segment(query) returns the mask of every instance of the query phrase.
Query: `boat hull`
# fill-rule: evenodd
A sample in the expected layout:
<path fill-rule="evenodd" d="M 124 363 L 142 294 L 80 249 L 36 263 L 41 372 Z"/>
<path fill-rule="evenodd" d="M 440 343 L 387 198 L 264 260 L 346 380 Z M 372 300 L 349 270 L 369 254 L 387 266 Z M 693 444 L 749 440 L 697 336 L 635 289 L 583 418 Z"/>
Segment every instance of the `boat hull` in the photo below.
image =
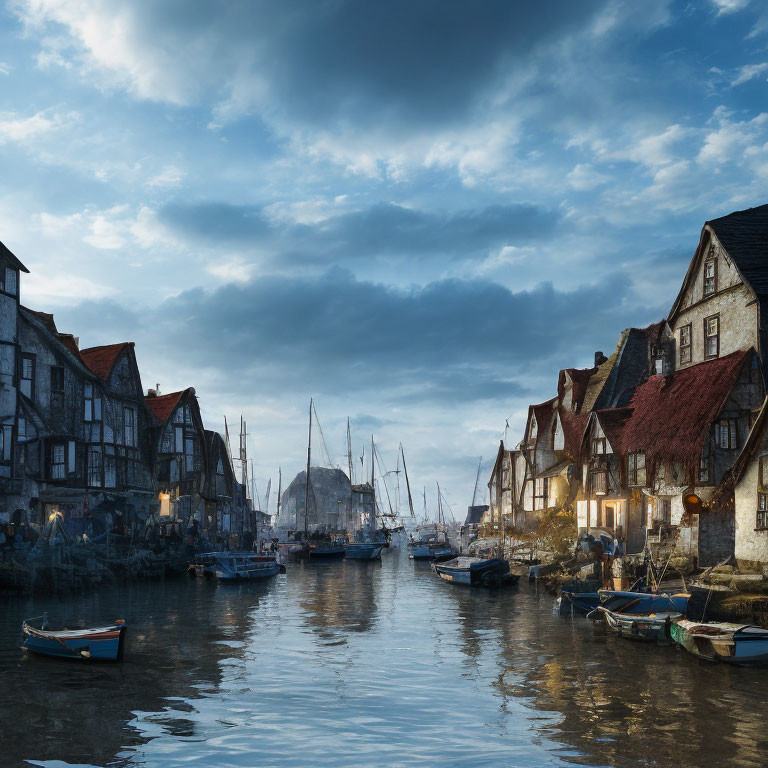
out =
<path fill-rule="evenodd" d="M 597 592 L 576 592 L 562 587 L 561 592 L 560 614 L 568 615 L 573 611 L 582 614 L 588 614 L 595 610 L 600 604 L 599 596 Z"/>
<path fill-rule="evenodd" d="M 415 544 L 410 557 L 415 560 L 426 560 L 439 561 L 452 559 L 456 554 L 453 549 L 447 546 L 435 546 Z"/>
<path fill-rule="evenodd" d="M 600 605 L 613 613 L 647 615 L 654 613 L 661 613 L 676 612 L 685 614 L 690 595 L 686 593 L 672 594 L 664 594 L 607 590 L 598 590 Z M 599 614 L 592 617 L 599 618 Z"/>
<path fill-rule="evenodd" d="M 343 545 L 336 547 L 318 547 L 310 548 L 308 553 L 310 561 L 315 560 L 334 560 L 343 559 L 345 556 L 345 549 Z"/>
<path fill-rule="evenodd" d="M 122 656 L 126 628 L 125 625 L 117 625 L 82 631 L 48 631 L 35 628 L 24 622 L 23 630 L 26 637 L 22 646 L 34 653 L 53 657 L 84 660 L 118 661 Z"/>
<path fill-rule="evenodd" d="M 454 584 L 470 586 L 482 586 L 486 587 L 499 586 L 509 575 L 509 565 L 507 561 L 502 559 L 488 559 L 461 557 L 442 563 L 433 563 L 432 568 L 440 578 Z"/>
<path fill-rule="evenodd" d="M 768 663 L 768 630 L 756 626 L 724 623 L 698 623 L 680 619 L 669 629 L 672 639 L 692 654 L 708 660 L 739 664 L 758 663 Z"/>
<path fill-rule="evenodd" d="M 363 543 L 352 543 L 345 546 L 345 559 L 364 560 L 372 560 L 380 558 L 385 544 Z"/>
<path fill-rule="evenodd" d="M 675 612 L 670 612 L 648 615 L 627 614 L 615 613 L 600 606 L 599 611 L 603 614 L 609 628 L 619 636 L 623 638 L 637 641 L 654 642 L 661 644 L 667 644 L 671 642 L 670 630 L 673 622 L 683 618 L 682 614 Z"/>

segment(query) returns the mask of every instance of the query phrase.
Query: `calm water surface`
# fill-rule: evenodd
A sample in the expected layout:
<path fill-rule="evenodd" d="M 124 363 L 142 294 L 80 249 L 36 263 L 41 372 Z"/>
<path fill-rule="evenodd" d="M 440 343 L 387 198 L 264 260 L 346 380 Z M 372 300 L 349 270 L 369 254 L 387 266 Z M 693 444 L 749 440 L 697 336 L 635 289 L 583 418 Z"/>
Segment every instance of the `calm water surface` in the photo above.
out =
<path fill-rule="evenodd" d="M 183 580 L 107 588 L 88 596 L 63 600 L 11 599 L 0 604 L 0 766 L 260 767 L 307 766 L 474 766 L 662 766 L 688 767 L 768 765 L 768 670 L 739 669 L 702 662 L 674 648 L 647 647 L 609 636 L 600 624 L 552 615 L 552 597 L 526 585 L 496 593 L 455 587 L 438 581 L 427 568 L 409 561 L 405 550 L 388 552 L 381 563 L 344 562 L 291 567 L 270 584 L 231 586 Z M 98 622 L 123 616 L 130 625 L 124 663 L 116 665 L 85 664 L 32 657 L 19 649 L 21 618 L 43 613 L 64 619 Z"/>

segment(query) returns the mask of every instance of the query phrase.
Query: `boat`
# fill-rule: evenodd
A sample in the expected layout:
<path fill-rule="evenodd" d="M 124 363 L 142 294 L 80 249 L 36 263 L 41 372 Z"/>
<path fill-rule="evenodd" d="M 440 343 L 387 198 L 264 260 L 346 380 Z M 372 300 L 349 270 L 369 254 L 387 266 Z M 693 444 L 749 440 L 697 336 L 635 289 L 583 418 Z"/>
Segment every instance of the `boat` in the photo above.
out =
<path fill-rule="evenodd" d="M 189 565 L 189 570 L 192 575 L 203 576 L 210 579 L 215 578 L 221 581 L 263 580 L 274 576 L 281 572 L 284 568 L 275 555 L 250 552 L 234 552 L 226 551 L 203 553 L 197 556 Z"/>
<path fill-rule="evenodd" d="M 664 611 L 646 615 L 642 614 L 620 613 L 608 610 L 603 606 L 599 606 L 596 610 L 602 613 L 609 628 L 623 638 L 642 641 L 652 641 L 661 644 L 671 642 L 670 635 L 670 628 L 674 622 L 684 618 L 682 613 L 674 611 Z"/>
<path fill-rule="evenodd" d="M 421 538 L 411 544 L 412 550 L 409 557 L 414 560 L 444 561 L 453 559 L 458 554 L 449 541 L 442 506 L 440 487 L 438 483 L 437 487 L 438 501 L 438 518 L 437 523 L 421 526 Z"/>
<path fill-rule="evenodd" d="M 351 542 L 345 546 L 345 556 L 347 559 L 362 560 L 372 560 L 380 558 L 382 552 L 385 546 L 383 543 L 377 542 L 368 543 L 364 542 Z"/>
<path fill-rule="evenodd" d="M 23 647 L 34 653 L 61 658 L 112 661 L 120 660 L 123 654 L 126 625 L 123 620 L 116 620 L 113 624 L 94 628 L 50 630 L 48 626 L 47 613 L 42 616 L 24 620 L 21 628 L 25 636 Z"/>
<path fill-rule="evenodd" d="M 559 611 L 560 615 L 569 615 L 573 613 L 589 614 L 600 605 L 600 599 L 597 590 L 602 582 L 596 581 L 575 581 L 561 586 Z"/>
<path fill-rule="evenodd" d="M 648 615 L 661 612 L 678 612 L 685 615 L 690 593 L 679 593 L 673 594 L 653 592 L 641 592 L 600 589 L 597 593 L 599 598 L 600 606 L 615 613 L 624 613 L 636 615 Z M 594 611 L 588 616 L 594 619 L 602 618 L 602 612 Z"/>
<path fill-rule="evenodd" d="M 670 633 L 673 640 L 688 651 L 701 658 L 732 663 L 749 663 L 768 662 L 768 630 L 758 626 L 732 623 L 698 622 L 681 619 L 671 625 Z"/>
<path fill-rule="evenodd" d="M 343 541 L 337 541 L 331 539 L 327 540 L 319 540 L 315 542 L 309 541 L 304 550 L 310 561 L 315 560 L 330 560 L 343 559 L 346 554 L 346 548 Z"/>
<path fill-rule="evenodd" d="M 509 573 L 509 564 L 506 560 L 498 558 L 486 558 L 461 556 L 444 562 L 433 562 L 432 568 L 441 579 L 455 584 L 490 587 L 497 587 L 504 583 L 517 583 L 519 576 Z"/>

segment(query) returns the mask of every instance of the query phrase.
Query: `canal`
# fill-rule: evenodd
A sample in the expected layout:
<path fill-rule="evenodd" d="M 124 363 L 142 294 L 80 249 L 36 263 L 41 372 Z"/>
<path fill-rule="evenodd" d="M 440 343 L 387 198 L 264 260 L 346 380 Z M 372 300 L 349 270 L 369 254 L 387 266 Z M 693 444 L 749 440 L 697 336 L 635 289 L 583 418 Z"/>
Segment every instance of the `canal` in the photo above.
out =
<path fill-rule="evenodd" d="M 581 618 L 562 618 L 552 613 L 553 598 L 528 584 L 494 593 L 440 583 L 428 568 L 408 561 L 407 552 L 394 550 L 377 563 L 346 561 L 317 565 L 294 565 L 271 583 L 228 586 L 181 579 L 105 588 L 89 595 L 64 599 L 6 599 L 0 603 L 0 766 L 141 766 L 145 768 L 309 766 L 432 766 L 486 768 L 537 766 L 653 766 L 683 768 L 768 765 L 768 672 L 705 663 L 674 648 L 646 647 L 608 636 L 604 628 Z M 115 665 L 56 661 L 19 651 L 21 619 L 45 611 L 53 618 L 97 623 L 121 617 L 129 624 L 125 661 Z"/>

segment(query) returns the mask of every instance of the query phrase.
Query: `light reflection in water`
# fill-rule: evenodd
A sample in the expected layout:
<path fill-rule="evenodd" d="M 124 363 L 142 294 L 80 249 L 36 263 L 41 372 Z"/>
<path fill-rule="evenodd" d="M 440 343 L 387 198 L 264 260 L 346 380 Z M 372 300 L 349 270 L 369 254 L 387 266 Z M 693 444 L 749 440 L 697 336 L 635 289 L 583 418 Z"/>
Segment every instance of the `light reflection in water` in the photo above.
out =
<path fill-rule="evenodd" d="M 681 768 L 727 765 L 742 768 L 768 765 L 764 695 L 768 672 L 707 664 L 673 648 L 659 648 L 622 641 L 580 617 L 565 619 L 551 613 L 552 598 L 526 585 L 494 593 L 439 583 L 428 568 L 408 561 L 405 551 L 385 553 L 382 563 L 346 562 L 294 566 L 270 584 L 231 586 L 181 580 L 104 589 L 93 595 L 62 601 L 12 600 L 2 605 L 4 619 L 0 631 L 0 716 L 3 750 L 1 764 L 164 766 L 466 766 L 674 766 Z M 115 618 L 115 609 L 130 624 L 126 660 L 120 665 L 76 664 L 27 656 L 18 650 L 20 618 L 41 613 L 89 622 Z"/>

